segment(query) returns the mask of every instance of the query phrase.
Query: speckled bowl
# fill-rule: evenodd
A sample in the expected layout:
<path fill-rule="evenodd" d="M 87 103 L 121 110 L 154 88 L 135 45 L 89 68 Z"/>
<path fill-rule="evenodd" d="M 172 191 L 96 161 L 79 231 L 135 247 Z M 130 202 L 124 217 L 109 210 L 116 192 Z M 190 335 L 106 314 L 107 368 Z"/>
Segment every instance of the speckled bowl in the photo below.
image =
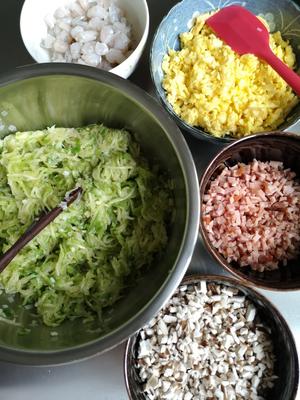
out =
<path fill-rule="evenodd" d="M 271 330 L 271 334 L 273 342 L 275 355 L 277 360 L 275 364 L 275 374 L 280 378 L 275 381 L 275 385 L 265 400 L 295 400 L 297 394 L 299 375 L 299 369 L 297 352 L 293 336 L 285 320 L 279 311 L 263 296 L 251 288 L 244 286 L 235 279 L 212 275 L 193 275 L 185 277 L 181 284 L 195 284 L 202 280 L 213 283 L 222 284 L 237 288 L 250 299 L 258 310 L 260 316 L 264 323 L 266 323 Z M 134 365 L 137 354 L 137 347 L 139 339 L 139 332 L 138 332 L 128 340 L 125 352 L 124 363 L 124 369 L 125 381 L 128 394 L 130 400 L 147 400 L 148 398 L 143 391 L 143 383 L 140 379 Z"/>
<path fill-rule="evenodd" d="M 247 137 L 239 140 L 221 150 L 207 167 L 200 182 L 200 201 L 202 205 L 204 195 L 207 191 L 211 180 L 221 173 L 222 169 L 227 166 L 232 166 L 240 162 L 248 163 L 255 159 L 262 161 L 281 161 L 286 168 L 291 168 L 300 178 L 300 136 L 291 133 L 283 132 L 270 132 Z M 300 290 L 300 270 L 299 265 L 300 259 L 290 260 L 286 267 L 281 267 L 277 270 L 260 272 L 254 271 L 249 267 L 240 268 L 236 263 L 228 263 L 225 259 L 211 243 L 203 222 L 201 213 L 200 218 L 200 232 L 204 243 L 209 251 L 219 264 L 226 270 L 232 274 L 246 285 L 252 285 L 266 289 L 283 291 L 288 290 Z"/>
<path fill-rule="evenodd" d="M 298 5 L 291 0 L 278 0 L 275 2 L 272 0 L 248 0 L 244 1 L 240 0 L 205 0 L 201 1 L 197 0 L 183 0 L 172 8 L 162 21 L 157 30 L 152 43 L 150 58 L 150 67 L 152 79 L 156 90 L 157 95 L 160 99 L 163 105 L 175 120 L 180 127 L 192 134 L 197 138 L 204 139 L 219 143 L 228 143 L 237 140 L 230 137 L 221 138 L 217 138 L 206 132 L 203 129 L 189 125 L 185 122 L 176 114 L 166 98 L 165 92 L 162 86 L 163 73 L 162 68 L 162 63 L 164 55 L 171 49 L 178 50 L 180 47 L 178 35 L 189 30 L 192 19 L 195 15 L 209 12 L 233 4 L 238 4 L 244 6 L 257 15 L 261 15 L 268 21 L 271 31 L 280 30 L 284 38 L 289 40 L 297 57 L 297 64 L 300 65 L 300 9 Z M 285 121 L 278 129 L 283 130 L 287 129 L 291 130 L 300 118 L 300 103 L 292 111 Z"/>

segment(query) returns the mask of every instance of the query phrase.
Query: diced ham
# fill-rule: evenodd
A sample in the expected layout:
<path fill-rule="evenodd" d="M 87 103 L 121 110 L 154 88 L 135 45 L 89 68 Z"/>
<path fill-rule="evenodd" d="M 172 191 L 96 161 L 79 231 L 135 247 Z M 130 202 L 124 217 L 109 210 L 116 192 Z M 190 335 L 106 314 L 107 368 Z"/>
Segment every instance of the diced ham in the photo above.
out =
<path fill-rule="evenodd" d="M 236 260 L 240 266 L 249 266 L 258 271 L 277 269 L 280 264 L 286 265 L 288 260 L 295 258 L 300 254 L 300 183 L 295 179 L 296 174 L 289 169 L 284 169 L 283 163 L 277 161 L 263 162 L 254 160 L 248 164 L 240 163 L 230 168 L 225 168 L 210 184 L 209 190 L 205 193 L 202 208 L 204 225 L 210 233 L 210 241 L 228 261 Z"/>

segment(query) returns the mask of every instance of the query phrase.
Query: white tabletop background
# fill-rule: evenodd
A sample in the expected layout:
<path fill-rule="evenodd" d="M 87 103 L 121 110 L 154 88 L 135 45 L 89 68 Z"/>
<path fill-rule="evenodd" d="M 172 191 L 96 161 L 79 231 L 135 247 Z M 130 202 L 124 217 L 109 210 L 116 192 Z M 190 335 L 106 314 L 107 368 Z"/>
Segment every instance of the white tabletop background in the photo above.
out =
<path fill-rule="evenodd" d="M 10 364 L 0 362 L 0 400 L 124 400 L 128 399 L 124 382 L 123 371 L 124 344 L 104 354 L 84 361 L 57 367 L 29 367 Z M 0 13 L 1 17 L 0 34 L 1 61 L 0 66 L 0 72 L 33 62 L 23 46 L 19 31 L 19 16 L 23 0 L 0 0 Z M 130 79 L 149 92 L 153 93 L 149 72 L 148 59 L 149 49 L 153 34 L 157 26 L 165 14 L 177 2 L 173 0 L 148 0 L 151 24 L 150 33 L 147 47 L 139 66 L 134 74 Z M 282 293 L 266 291 L 260 291 L 269 298 L 282 313 L 293 332 L 297 345 L 300 354 L 300 292 L 288 292 Z M 190 273 L 212 273 L 219 274 L 223 273 L 203 247 L 202 243 L 198 241 L 189 270 Z M 189 145 L 193 154 L 200 175 L 208 160 L 218 149 L 217 147 L 205 142 L 186 136 Z M 297 130 L 300 134 L 300 124 Z M 296 399 L 300 399 L 300 393 Z"/>

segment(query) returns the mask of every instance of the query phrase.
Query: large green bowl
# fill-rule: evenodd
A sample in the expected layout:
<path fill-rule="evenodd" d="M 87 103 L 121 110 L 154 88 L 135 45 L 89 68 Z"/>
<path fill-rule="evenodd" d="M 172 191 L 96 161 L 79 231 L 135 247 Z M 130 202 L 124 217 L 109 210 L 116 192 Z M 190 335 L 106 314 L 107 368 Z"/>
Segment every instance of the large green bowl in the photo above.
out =
<path fill-rule="evenodd" d="M 107 325 L 101 332 L 89 329 L 79 320 L 64 323 L 54 331 L 40 323 L 27 333 L 23 330 L 31 325 L 32 315 L 16 300 L 12 305 L 23 328 L 0 321 L 0 360 L 26 364 L 47 365 L 75 361 L 104 351 L 120 343 L 144 325 L 167 301 L 181 280 L 188 266 L 198 234 L 199 210 L 199 192 L 196 170 L 189 150 L 178 128 L 150 96 L 127 81 L 108 73 L 77 65 L 50 63 L 21 68 L 12 73 L 0 76 L 0 132 L 2 136 L 7 134 L 16 126 L 18 130 L 34 130 L 51 126 L 76 127 L 100 121 L 110 127 L 124 127 L 133 132 L 147 158 L 152 162 L 158 163 L 173 178 L 175 186 L 175 220 L 169 236 L 169 242 L 163 257 L 145 272 L 135 288 L 128 290 L 107 316 Z M 9 301 L 4 293 L 0 299 L 0 307 Z"/>

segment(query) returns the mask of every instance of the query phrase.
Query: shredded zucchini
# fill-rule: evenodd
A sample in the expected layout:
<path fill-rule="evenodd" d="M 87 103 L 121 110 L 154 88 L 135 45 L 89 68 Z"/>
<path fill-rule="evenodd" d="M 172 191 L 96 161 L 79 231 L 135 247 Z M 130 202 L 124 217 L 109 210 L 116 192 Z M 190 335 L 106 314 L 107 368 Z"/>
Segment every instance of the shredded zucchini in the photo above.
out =
<path fill-rule="evenodd" d="M 142 268 L 150 266 L 156 256 L 165 248 L 167 240 L 167 225 L 171 217 L 172 203 L 172 184 L 156 167 L 151 168 L 140 154 L 139 146 L 127 131 L 110 129 L 102 125 L 91 125 L 80 129 L 51 127 L 45 130 L 12 134 L 0 141 L 0 253 L 5 252 L 33 222 L 42 212 L 58 205 L 65 196 L 66 192 L 78 186 L 83 188 L 82 198 L 74 203 L 25 247 L 0 275 L 0 283 L 7 294 L 20 294 L 24 305 L 33 304 L 42 320 L 47 326 L 57 326 L 67 319 L 83 318 L 87 322 L 101 316 L 103 308 L 113 305 L 124 291 L 128 277 L 136 276 Z"/>

